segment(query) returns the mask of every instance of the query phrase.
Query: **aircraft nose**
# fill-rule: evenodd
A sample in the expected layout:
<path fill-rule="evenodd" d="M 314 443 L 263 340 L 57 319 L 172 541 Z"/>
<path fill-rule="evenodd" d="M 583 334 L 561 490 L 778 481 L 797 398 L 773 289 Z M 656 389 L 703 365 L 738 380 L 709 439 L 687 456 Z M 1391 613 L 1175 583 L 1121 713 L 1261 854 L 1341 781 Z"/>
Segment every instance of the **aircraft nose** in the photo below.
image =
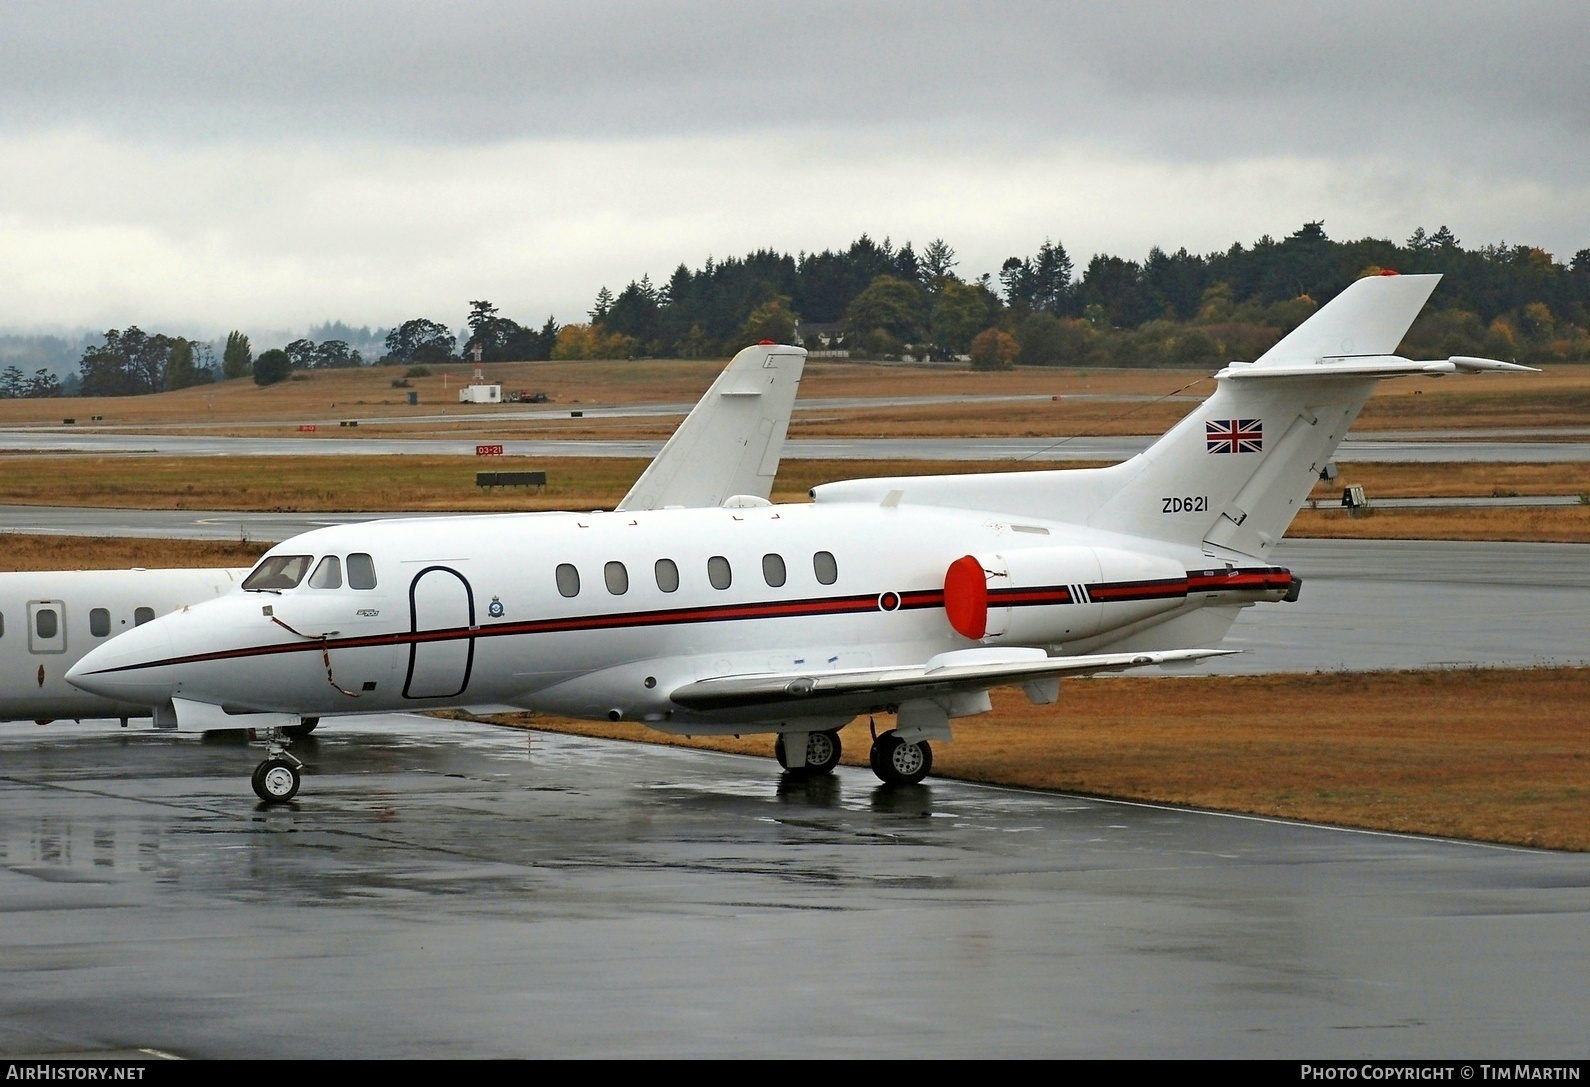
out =
<path fill-rule="evenodd" d="M 65 677 L 68 682 L 91 693 L 131 704 L 160 705 L 170 700 L 174 687 L 174 667 L 168 663 L 173 656 L 171 635 L 167 621 L 163 618 L 151 621 L 119 635 L 90 651 L 68 670 Z"/>

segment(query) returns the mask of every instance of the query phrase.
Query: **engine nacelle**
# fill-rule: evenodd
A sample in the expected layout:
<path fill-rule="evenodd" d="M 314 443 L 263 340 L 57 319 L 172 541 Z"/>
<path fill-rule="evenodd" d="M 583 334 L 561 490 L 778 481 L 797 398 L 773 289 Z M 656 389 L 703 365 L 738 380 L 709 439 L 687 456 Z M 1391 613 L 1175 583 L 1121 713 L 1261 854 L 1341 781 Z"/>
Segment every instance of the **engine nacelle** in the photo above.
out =
<path fill-rule="evenodd" d="M 1113 549 L 1080 546 L 1024 549 L 963 557 L 950 565 L 945 580 L 945 612 L 953 628 L 964 637 L 991 644 L 1053 644 L 1085 638 L 1182 607 L 1188 593 L 1188 575 L 1181 563 L 1161 557 Z"/>

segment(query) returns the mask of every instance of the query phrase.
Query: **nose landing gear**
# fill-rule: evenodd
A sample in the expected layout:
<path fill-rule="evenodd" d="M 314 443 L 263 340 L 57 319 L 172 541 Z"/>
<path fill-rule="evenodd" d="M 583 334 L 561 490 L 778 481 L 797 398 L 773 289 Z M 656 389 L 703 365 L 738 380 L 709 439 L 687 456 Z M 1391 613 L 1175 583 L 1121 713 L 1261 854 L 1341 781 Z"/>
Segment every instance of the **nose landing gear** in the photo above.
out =
<path fill-rule="evenodd" d="M 288 752 L 287 747 L 291 737 L 288 728 L 272 728 L 267 730 L 266 737 L 268 747 L 267 758 L 257 766 L 252 776 L 252 787 L 259 798 L 267 804 L 287 802 L 295 796 L 300 789 L 302 762 Z"/>

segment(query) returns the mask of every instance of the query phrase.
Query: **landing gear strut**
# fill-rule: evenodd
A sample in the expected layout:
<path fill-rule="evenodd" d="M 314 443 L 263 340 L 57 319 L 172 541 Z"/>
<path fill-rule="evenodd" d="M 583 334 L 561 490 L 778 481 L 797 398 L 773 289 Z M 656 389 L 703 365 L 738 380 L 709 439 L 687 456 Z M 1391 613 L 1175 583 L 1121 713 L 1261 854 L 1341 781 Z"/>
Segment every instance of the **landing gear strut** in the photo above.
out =
<path fill-rule="evenodd" d="M 259 798 L 267 804 L 287 802 L 295 796 L 300 789 L 302 763 L 286 750 L 291 737 L 282 735 L 288 733 L 288 728 L 270 728 L 266 734 L 268 749 L 267 758 L 257 766 L 252 776 L 252 786 Z"/>
<path fill-rule="evenodd" d="M 920 783 L 932 769 L 932 749 L 927 740 L 908 742 L 900 739 L 895 730 L 889 730 L 874 738 L 870 754 L 871 769 L 887 785 L 914 785 Z"/>
<path fill-rule="evenodd" d="M 832 773 L 839 763 L 841 755 L 841 743 L 837 732 L 812 732 L 806 734 L 806 758 L 803 766 L 791 769 L 784 735 L 780 734 L 775 741 L 775 754 L 780 766 L 794 774 L 804 776 L 818 776 Z"/>

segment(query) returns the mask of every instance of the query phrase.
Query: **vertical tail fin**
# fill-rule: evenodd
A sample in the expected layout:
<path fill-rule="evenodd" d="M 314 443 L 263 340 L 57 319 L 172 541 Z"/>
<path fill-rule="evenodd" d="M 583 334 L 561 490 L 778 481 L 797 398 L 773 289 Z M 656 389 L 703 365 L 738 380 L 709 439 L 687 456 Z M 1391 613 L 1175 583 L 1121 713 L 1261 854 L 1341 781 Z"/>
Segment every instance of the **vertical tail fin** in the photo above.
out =
<path fill-rule="evenodd" d="M 804 348 L 765 344 L 745 348 L 734 357 L 620 503 L 619 510 L 717 506 L 730 496 L 745 495 L 765 499 L 770 495 L 806 357 Z"/>
<path fill-rule="evenodd" d="M 1367 277 L 1351 285 L 1249 366 L 1233 365 L 1220 373 L 1218 391 L 1143 454 L 1116 468 L 1130 471 L 1131 477 L 1088 518 L 1089 525 L 1186 544 L 1212 546 L 1262 558 L 1283 533 L 1364 404 L 1397 347 L 1440 279 L 1437 275 Z"/>
<path fill-rule="evenodd" d="M 1251 364 L 1233 363 L 1217 375 L 1217 392 L 1143 453 L 1107 468 L 1039 472 L 875 479 L 826 484 L 814 490 L 817 501 L 876 502 L 890 494 L 894 503 L 947 506 L 1083 524 L 1106 531 L 1263 558 L 1280 537 L 1381 377 L 1529 369 L 1509 363 L 1463 357 L 1425 364 L 1391 356 L 1440 279 L 1437 275 L 1387 276 L 1361 278 Z"/>

